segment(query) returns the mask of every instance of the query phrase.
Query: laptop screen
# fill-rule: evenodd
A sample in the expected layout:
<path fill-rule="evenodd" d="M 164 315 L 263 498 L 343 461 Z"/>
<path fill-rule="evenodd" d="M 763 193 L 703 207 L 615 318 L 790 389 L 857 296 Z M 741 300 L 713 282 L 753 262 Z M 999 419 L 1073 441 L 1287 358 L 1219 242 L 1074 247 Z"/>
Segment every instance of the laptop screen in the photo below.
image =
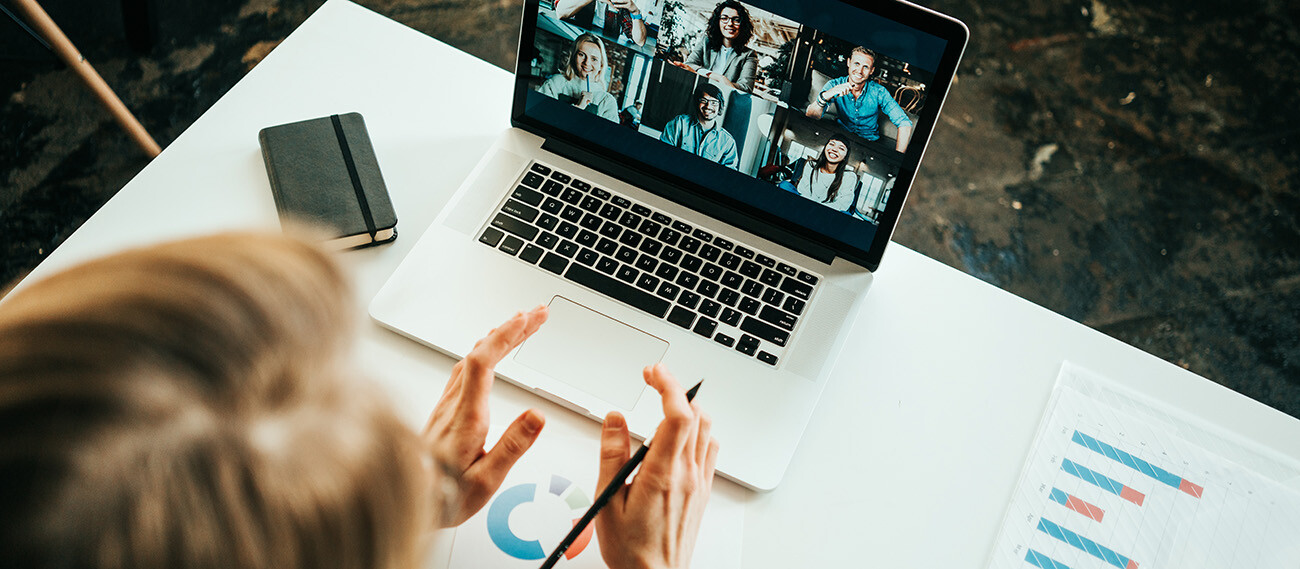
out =
<path fill-rule="evenodd" d="M 965 28 L 955 21 L 908 4 L 879 1 L 866 8 L 835 0 L 786 1 L 686 0 L 535 0 L 527 3 L 517 78 L 515 122 L 604 156 L 689 183 L 691 191 L 713 204 L 777 227 L 828 248 L 836 254 L 874 270 L 896 221 L 965 43 Z"/>

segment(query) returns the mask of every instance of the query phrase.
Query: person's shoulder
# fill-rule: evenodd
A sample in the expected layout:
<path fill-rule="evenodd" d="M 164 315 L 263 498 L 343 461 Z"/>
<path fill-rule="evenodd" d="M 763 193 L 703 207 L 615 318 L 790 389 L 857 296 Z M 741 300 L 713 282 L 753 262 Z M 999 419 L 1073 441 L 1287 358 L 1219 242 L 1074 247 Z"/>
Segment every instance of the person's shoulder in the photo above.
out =
<path fill-rule="evenodd" d="M 877 94 L 882 94 L 885 96 L 890 96 L 888 88 L 876 81 L 868 81 L 868 89 Z"/>

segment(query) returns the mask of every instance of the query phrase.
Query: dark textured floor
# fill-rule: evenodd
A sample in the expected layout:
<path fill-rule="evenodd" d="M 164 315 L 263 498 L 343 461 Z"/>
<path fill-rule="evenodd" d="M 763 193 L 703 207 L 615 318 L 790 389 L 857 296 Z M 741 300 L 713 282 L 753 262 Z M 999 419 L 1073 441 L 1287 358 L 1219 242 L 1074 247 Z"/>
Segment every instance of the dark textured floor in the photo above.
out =
<path fill-rule="evenodd" d="M 953 14 L 971 26 L 972 40 L 895 238 L 909 247 L 1300 418 L 1300 60 L 1300 6 L 1286 0 L 1009 1 L 990 5 L 972 0 L 933 0 L 925 5 Z M 36 263 L 148 163 L 67 70 L 33 44 L 22 47 L 18 29 L 0 16 L 5 49 L 0 72 L 0 177 L 1 281 L 8 281 Z M 73 38 L 163 145 L 178 135 L 320 4 L 320 0 L 231 0 L 195 12 L 198 23 L 161 22 L 159 45 L 142 57 L 101 25 Z M 519 0 L 365 0 L 360 3 L 504 67 L 513 65 Z M 87 4 L 70 2 L 64 21 L 70 32 Z M 56 1 L 46 0 L 57 20 Z"/>

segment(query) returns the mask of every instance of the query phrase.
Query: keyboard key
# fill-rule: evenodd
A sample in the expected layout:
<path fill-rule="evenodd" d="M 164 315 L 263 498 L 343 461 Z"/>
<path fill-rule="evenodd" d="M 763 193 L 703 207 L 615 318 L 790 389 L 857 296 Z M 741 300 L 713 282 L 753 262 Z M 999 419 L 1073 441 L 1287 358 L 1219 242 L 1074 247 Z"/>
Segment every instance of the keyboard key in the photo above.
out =
<path fill-rule="evenodd" d="M 734 307 L 737 305 L 741 295 L 735 290 L 727 288 L 723 288 L 719 293 L 717 299 L 723 304 L 727 306 Z"/>
<path fill-rule="evenodd" d="M 545 194 L 558 197 L 562 193 L 565 188 L 563 184 L 552 180 L 546 181 L 541 189 Z"/>
<path fill-rule="evenodd" d="M 759 279 L 760 281 L 766 285 L 771 286 L 778 286 L 780 283 L 782 278 L 780 273 L 770 269 L 764 269 Z"/>
<path fill-rule="evenodd" d="M 714 341 L 728 347 L 733 347 L 735 339 L 722 333 L 718 333 L 714 338 Z"/>
<path fill-rule="evenodd" d="M 691 329 L 690 328 L 695 318 L 695 314 L 691 311 L 682 307 L 678 306 L 673 308 L 668 317 L 668 321 L 683 328 Z"/>
<path fill-rule="evenodd" d="M 537 262 L 542 257 L 545 252 L 545 250 L 533 244 L 527 244 L 519 256 L 519 258 L 531 264 Z"/>
<path fill-rule="evenodd" d="M 713 281 L 703 280 L 699 284 L 696 289 L 702 296 L 710 298 L 715 298 L 722 287 Z"/>
<path fill-rule="evenodd" d="M 636 262 L 636 267 L 640 270 L 648 273 L 652 273 L 658 265 L 658 260 L 651 256 L 642 253 Z"/>
<path fill-rule="evenodd" d="M 770 268 L 774 268 L 776 265 L 776 261 L 768 256 L 762 254 L 758 254 L 756 259 L 758 263 L 762 266 Z"/>
<path fill-rule="evenodd" d="M 643 218 L 640 217 L 630 211 L 625 211 L 619 219 L 619 223 L 625 227 L 632 230 L 636 230 L 639 226 Z"/>
<path fill-rule="evenodd" d="M 719 264 L 728 269 L 735 269 L 740 266 L 741 260 L 739 257 L 731 253 L 724 253 L 721 257 Z"/>
<path fill-rule="evenodd" d="M 812 291 L 812 287 L 792 278 L 786 277 L 780 287 L 782 291 L 804 300 L 809 299 Z"/>
<path fill-rule="evenodd" d="M 511 255 L 517 254 L 523 246 L 524 242 L 515 236 L 506 236 L 504 240 L 499 246 L 500 250 Z"/>
<path fill-rule="evenodd" d="M 599 199 L 606 201 L 610 200 L 612 196 L 610 192 L 604 189 L 596 187 L 598 188 L 592 188 L 591 193 Z"/>
<path fill-rule="evenodd" d="M 551 178 L 559 182 L 567 184 L 571 181 L 571 177 L 566 174 L 562 173 L 558 171 L 555 171 L 550 174 Z"/>
<path fill-rule="evenodd" d="M 559 222 L 558 218 L 554 216 L 546 214 L 542 214 L 536 222 L 538 226 L 548 230 L 554 230 Z"/>
<path fill-rule="evenodd" d="M 745 259 L 753 259 L 755 256 L 755 252 L 743 246 L 737 246 L 735 250 L 736 254 Z"/>
<path fill-rule="evenodd" d="M 671 218 L 662 213 L 656 212 L 650 217 L 657 223 L 664 225 L 668 225 L 672 222 Z"/>
<path fill-rule="evenodd" d="M 719 236 L 714 239 L 713 244 L 720 249 L 725 251 L 729 251 L 735 246 L 732 242 L 726 239 Z"/>
<path fill-rule="evenodd" d="M 604 223 L 604 222 L 601 218 L 594 214 L 588 213 L 583 216 L 580 224 L 584 227 L 592 231 L 599 230 Z"/>
<path fill-rule="evenodd" d="M 581 210 L 575 207 L 566 205 L 564 209 L 560 214 L 560 217 L 571 222 L 578 222 L 582 219 L 583 213 Z"/>
<path fill-rule="evenodd" d="M 706 338 L 712 337 L 713 334 L 717 326 L 717 322 L 706 318 L 700 318 L 693 328 L 694 332 Z"/>
<path fill-rule="evenodd" d="M 579 207 L 584 210 L 593 214 L 599 212 L 601 208 L 602 202 L 593 196 L 588 195 L 583 198 Z"/>
<path fill-rule="evenodd" d="M 550 173 L 552 169 L 542 164 L 538 163 L 534 163 L 530 166 L 530 170 L 544 176 Z"/>
<path fill-rule="evenodd" d="M 539 229 L 505 213 L 501 213 L 496 215 L 491 223 L 492 226 L 530 241 L 537 235 Z"/>
<path fill-rule="evenodd" d="M 705 315 L 711 317 L 717 317 L 718 314 L 721 308 L 720 304 L 712 300 L 704 299 L 700 304 L 699 311 Z"/>
<path fill-rule="evenodd" d="M 661 318 L 667 313 L 670 305 L 667 301 L 608 277 L 602 274 L 577 264 L 573 264 L 565 274 L 568 279 L 616 299 L 655 316 Z"/>
<path fill-rule="evenodd" d="M 722 276 L 721 283 L 724 285 L 733 289 L 739 289 L 745 279 L 735 272 L 728 271 Z"/>
<path fill-rule="evenodd" d="M 688 253 L 694 253 L 698 252 L 701 243 L 698 239 L 691 237 L 683 237 L 678 246 Z"/>
<path fill-rule="evenodd" d="M 678 303 L 687 308 L 695 309 L 701 299 L 699 295 L 693 292 L 687 290 L 683 292 L 678 300 Z"/>
<path fill-rule="evenodd" d="M 575 179 L 570 182 L 570 186 L 582 191 L 586 191 L 591 189 L 591 184 L 585 181 L 577 179 Z"/>
<path fill-rule="evenodd" d="M 624 263 L 631 264 L 635 262 L 638 256 L 637 251 L 629 247 L 621 247 L 617 253 L 616 258 Z"/>
<path fill-rule="evenodd" d="M 562 222 L 556 232 L 562 237 L 572 239 L 577 235 L 579 228 L 571 223 L 566 222 Z"/>
<path fill-rule="evenodd" d="M 634 204 L 631 209 L 635 213 L 643 217 L 647 217 L 652 214 L 652 210 L 645 206 L 640 204 Z"/>
<path fill-rule="evenodd" d="M 615 205 L 625 209 L 631 208 L 633 204 L 630 200 L 622 196 L 615 196 L 611 198 Z"/>
<path fill-rule="evenodd" d="M 600 234 L 611 239 L 617 239 L 622 232 L 622 227 L 616 223 L 607 221 L 602 226 L 600 229 Z"/>
<path fill-rule="evenodd" d="M 685 255 L 679 264 L 685 271 L 698 272 L 703 264 L 703 261 L 697 257 L 690 255 Z"/>
<path fill-rule="evenodd" d="M 639 232 L 653 238 L 657 236 L 662 227 L 661 225 L 649 219 L 645 219 L 641 224 L 638 229 Z"/>
<path fill-rule="evenodd" d="M 708 261 L 717 261 L 721 252 L 721 250 L 712 245 L 706 244 L 700 248 L 699 256 Z"/>
<path fill-rule="evenodd" d="M 564 203 L 556 199 L 547 197 L 541 207 L 542 210 L 551 214 L 559 214 L 563 209 Z"/>
<path fill-rule="evenodd" d="M 779 346 L 785 346 L 789 338 L 789 333 L 776 327 L 752 317 L 745 317 L 739 328 L 746 333 L 751 334 Z"/>
<path fill-rule="evenodd" d="M 581 248 L 575 243 L 568 240 L 563 240 L 556 250 L 561 255 L 567 258 L 573 258 Z"/>
<path fill-rule="evenodd" d="M 620 280 L 630 283 L 635 282 L 638 275 L 637 271 L 630 266 L 625 265 L 620 267 L 615 276 Z"/>
<path fill-rule="evenodd" d="M 703 242 L 707 242 L 711 241 L 713 237 L 710 233 L 698 228 L 693 230 L 692 235 L 694 238 Z"/>
<path fill-rule="evenodd" d="M 759 315 L 760 319 L 768 323 L 775 325 L 788 331 L 792 331 L 797 320 L 795 316 L 778 309 L 771 306 L 764 306 Z"/>
<path fill-rule="evenodd" d="M 660 284 L 656 293 L 657 295 L 670 301 L 676 299 L 681 290 L 678 286 L 667 281 L 665 281 Z"/>
<path fill-rule="evenodd" d="M 736 350 L 747 355 L 752 356 L 756 353 L 759 345 L 757 341 L 752 343 L 744 341 L 750 336 L 743 336 L 736 346 Z"/>
<path fill-rule="evenodd" d="M 636 247 L 642 239 L 641 235 L 631 230 L 623 231 L 623 235 L 619 238 L 619 242 L 630 247 Z"/>
<path fill-rule="evenodd" d="M 681 272 L 677 278 L 677 282 L 685 288 L 690 289 L 694 289 L 699 280 L 699 276 L 693 273 L 685 272 Z"/>
<path fill-rule="evenodd" d="M 539 189 L 544 180 L 542 176 L 534 172 L 526 173 L 521 183 L 528 187 L 536 189 Z"/>
<path fill-rule="evenodd" d="M 756 281 L 750 280 L 745 280 L 744 284 L 740 288 L 741 292 L 749 296 L 757 298 L 762 296 L 765 287 Z"/>
<path fill-rule="evenodd" d="M 809 273 L 802 271 L 801 270 L 798 276 L 799 280 L 809 285 L 817 285 L 819 278 Z"/>
<path fill-rule="evenodd" d="M 596 246 L 596 250 L 602 254 L 612 256 L 617 252 L 618 248 L 617 243 L 610 239 L 606 238 L 601 238 Z"/>
<path fill-rule="evenodd" d="M 759 311 L 761 304 L 759 301 L 749 297 L 742 297 L 739 304 L 739 308 L 741 311 L 750 315 L 756 315 Z"/>
<path fill-rule="evenodd" d="M 642 274 L 637 281 L 636 286 L 645 290 L 652 292 L 656 290 L 660 282 L 659 279 L 651 274 Z"/>
<path fill-rule="evenodd" d="M 565 268 L 568 264 L 567 260 L 561 256 L 554 253 L 547 253 L 545 257 L 541 262 L 540 266 L 545 269 L 557 274 L 562 274 Z"/>
<path fill-rule="evenodd" d="M 724 272 L 722 268 L 717 265 L 710 263 L 705 263 L 699 272 L 703 277 L 714 281 L 719 281 L 722 277 Z"/>
<path fill-rule="evenodd" d="M 619 266 L 618 262 L 612 258 L 608 257 L 601 257 L 597 263 L 596 269 L 608 275 L 613 275 Z"/>
<path fill-rule="evenodd" d="M 510 199 L 502 206 L 502 211 L 521 219 L 530 222 L 534 221 L 540 213 L 537 209 L 515 200 Z"/>
<path fill-rule="evenodd" d="M 674 247 L 678 242 L 682 235 L 681 233 L 671 228 L 665 227 L 659 235 L 659 239 L 666 244 Z"/>
<path fill-rule="evenodd" d="M 606 203 L 600 210 L 599 215 L 604 218 L 611 221 L 616 222 L 622 214 L 622 210 L 614 205 Z"/>
<path fill-rule="evenodd" d="M 739 270 L 741 274 L 753 279 L 757 279 L 760 277 L 762 270 L 761 266 L 751 261 L 744 261 Z"/>
<path fill-rule="evenodd" d="M 565 188 L 561 194 L 560 199 L 570 204 L 577 206 L 581 201 L 583 197 L 583 194 L 577 190 L 572 188 Z"/>
<path fill-rule="evenodd" d="M 793 314 L 797 315 L 801 314 L 806 305 L 806 302 L 795 297 L 792 296 L 787 298 L 782 306 L 785 310 Z"/>
<path fill-rule="evenodd" d="M 686 234 L 690 234 L 692 227 L 688 224 L 684 222 L 680 221 L 672 221 L 672 228 L 677 231 Z"/>
<path fill-rule="evenodd" d="M 542 201 L 545 196 L 541 193 L 535 190 L 522 186 L 518 186 L 512 194 L 513 198 L 531 206 L 536 206 Z"/>
<path fill-rule="evenodd" d="M 732 326 L 738 326 L 743 315 L 739 312 L 731 308 L 723 308 L 720 320 L 725 323 Z"/>
<path fill-rule="evenodd" d="M 762 295 L 761 300 L 766 304 L 774 306 L 781 306 L 782 301 L 785 299 L 785 294 L 774 288 L 768 288 Z"/>
<path fill-rule="evenodd" d="M 588 266 L 594 266 L 600 257 L 598 253 L 591 249 L 583 248 L 576 257 L 577 262 L 581 263 Z"/>
<path fill-rule="evenodd" d="M 660 258 L 666 262 L 676 264 L 682 257 L 682 252 L 678 249 L 671 247 L 664 247 L 659 254 Z"/>
<path fill-rule="evenodd" d="M 680 271 L 676 267 L 667 263 L 661 263 L 655 272 L 656 276 L 670 281 L 675 279 Z"/>
<path fill-rule="evenodd" d="M 758 360 L 769 365 L 776 366 L 778 359 L 776 356 L 765 351 L 759 351 L 757 355 Z"/>
<path fill-rule="evenodd" d="M 490 227 L 484 230 L 484 232 L 479 241 L 491 247 L 496 247 L 504 235 L 503 231 Z"/>
<path fill-rule="evenodd" d="M 594 233 L 588 230 L 581 230 L 575 241 L 582 245 L 588 247 L 594 247 L 599 237 Z"/>
<path fill-rule="evenodd" d="M 793 277 L 797 276 L 798 272 L 796 268 L 792 266 L 785 263 L 778 263 L 777 267 L 776 267 L 778 271 L 790 276 Z"/>

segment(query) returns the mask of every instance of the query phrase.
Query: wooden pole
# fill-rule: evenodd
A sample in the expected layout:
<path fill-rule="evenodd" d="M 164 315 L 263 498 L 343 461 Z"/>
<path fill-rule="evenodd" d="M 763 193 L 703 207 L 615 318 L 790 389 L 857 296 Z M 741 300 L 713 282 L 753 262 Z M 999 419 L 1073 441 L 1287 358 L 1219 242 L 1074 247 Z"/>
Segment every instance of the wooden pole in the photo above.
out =
<path fill-rule="evenodd" d="M 14 0 L 16 5 L 30 23 L 49 42 L 59 58 L 75 72 L 132 138 L 151 159 L 162 152 L 159 146 L 104 80 L 84 58 L 68 38 L 35 0 Z"/>

